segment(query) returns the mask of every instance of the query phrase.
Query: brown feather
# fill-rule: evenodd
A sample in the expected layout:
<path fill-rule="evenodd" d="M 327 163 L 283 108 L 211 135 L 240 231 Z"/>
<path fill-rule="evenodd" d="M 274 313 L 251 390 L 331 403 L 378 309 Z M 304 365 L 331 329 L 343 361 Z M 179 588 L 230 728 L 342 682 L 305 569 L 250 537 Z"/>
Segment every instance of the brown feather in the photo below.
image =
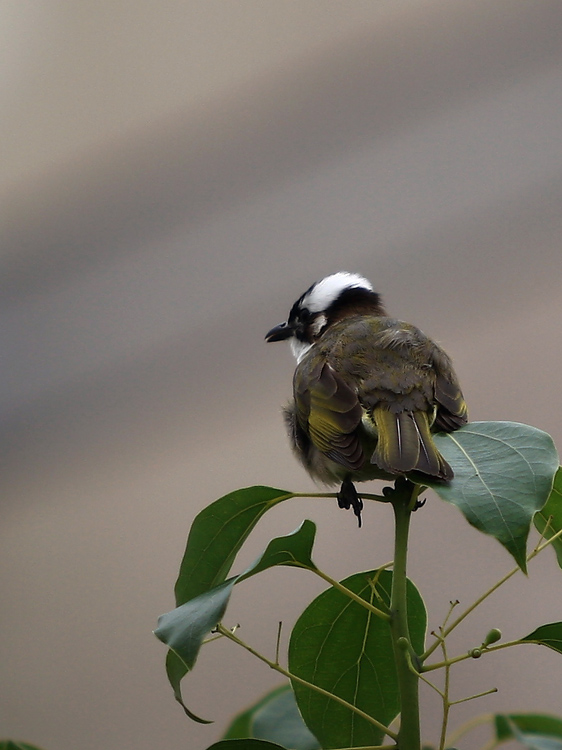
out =
<path fill-rule="evenodd" d="M 296 453 L 312 476 L 328 484 L 349 477 L 355 481 L 415 473 L 446 481 L 453 477 L 453 471 L 437 449 L 431 433 L 432 429 L 452 431 L 467 421 L 466 405 L 448 356 L 416 327 L 387 317 L 361 315 L 331 324 L 297 366 L 294 378 L 294 402 L 285 412 Z"/>

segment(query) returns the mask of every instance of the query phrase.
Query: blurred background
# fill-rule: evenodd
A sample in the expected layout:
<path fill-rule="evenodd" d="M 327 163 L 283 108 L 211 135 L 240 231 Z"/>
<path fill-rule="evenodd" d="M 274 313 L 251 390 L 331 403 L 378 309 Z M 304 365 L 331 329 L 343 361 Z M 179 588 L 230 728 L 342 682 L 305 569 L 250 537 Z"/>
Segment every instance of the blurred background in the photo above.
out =
<path fill-rule="evenodd" d="M 452 355 L 474 420 L 503 419 L 530 423 L 551 433 L 561 443 L 562 5 L 558 0 L 386 0 L 259 0 L 48 2 L 6 0 L 0 10 L 2 135 L 0 284 L 2 375 L 0 386 L 1 491 L 0 735 L 38 744 L 46 750 L 205 748 L 219 737 L 230 716 L 280 680 L 231 644 L 220 642 L 203 650 L 197 670 L 183 682 L 186 704 L 215 724 L 193 725 L 174 701 L 164 673 L 165 648 L 151 634 L 159 614 L 173 607 L 173 586 L 190 525 L 198 510 L 232 489 L 257 483 L 299 490 L 316 489 L 289 452 L 280 410 L 289 395 L 294 362 L 287 346 L 264 345 L 263 336 L 312 282 L 337 269 L 361 272 L 383 293 L 389 313 L 419 325 Z M 466 525 L 459 512 L 432 497 L 414 519 L 410 571 L 430 607 L 430 628 L 438 628 L 453 598 L 467 605 L 513 566 L 502 547 Z M 271 536 L 291 532 L 307 517 L 319 524 L 316 562 L 337 578 L 382 564 L 391 557 L 391 518 L 384 506 L 367 507 L 362 530 L 330 500 L 294 500 L 270 513 L 253 533 L 234 570 L 254 559 Z M 453 726 L 482 711 L 562 711 L 556 656 L 545 649 L 524 647 L 459 666 L 451 688 L 456 699 L 497 686 L 499 694 L 454 708 Z M 478 645 L 492 625 L 512 639 L 561 616 L 561 573 L 549 551 L 532 564 L 529 579 L 513 578 L 452 640 L 457 653 Z M 298 613 L 322 587 L 304 572 L 276 569 L 238 587 L 226 619 L 256 648 L 274 654 L 278 620 L 285 621 L 283 644 Z M 425 737 L 436 742 L 439 700 L 424 689 Z"/>

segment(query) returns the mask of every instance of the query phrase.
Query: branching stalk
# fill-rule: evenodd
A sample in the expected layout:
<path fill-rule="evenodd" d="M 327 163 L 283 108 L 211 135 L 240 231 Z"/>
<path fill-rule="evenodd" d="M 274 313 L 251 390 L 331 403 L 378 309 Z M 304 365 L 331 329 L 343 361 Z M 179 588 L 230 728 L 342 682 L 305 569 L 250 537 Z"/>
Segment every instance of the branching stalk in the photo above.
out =
<path fill-rule="evenodd" d="M 448 723 L 451 704 L 449 697 L 450 685 L 450 663 L 449 663 L 445 639 L 441 636 L 440 640 L 445 666 L 444 688 L 442 697 L 443 711 L 443 717 L 441 734 L 440 739 L 439 750 L 444 750 L 445 746 Z M 452 612 L 452 606 L 449 612 Z"/>
<path fill-rule="evenodd" d="M 391 617 L 388 613 L 376 607 L 368 601 L 364 599 L 319 569 L 317 568 L 312 571 L 313 572 L 343 594 L 351 599 L 363 607 L 376 616 L 386 621 L 390 621 Z"/>
<path fill-rule="evenodd" d="M 522 570 L 517 566 L 511 570 L 479 597 L 452 622 L 449 626 L 444 629 L 442 633 L 420 658 L 423 663 L 439 646 L 442 638 L 445 638 L 470 614 L 493 593 L 517 573 Z M 535 547 L 527 556 L 527 563 L 535 557 L 547 547 L 562 536 L 562 529 L 546 541 L 542 542 L 543 536 L 539 541 Z M 437 668 L 433 666 L 425 669 Z M 443 666 L 446 664 L 442 663 L 439 665 Z M 455 660 L 460 661 L 461 657 Z"/>
<path fill-rule="evenodd" d="M 490 713 L 484 714 L 469 720 L 452 733 L 451 733 L 447 739 L 447 746 L 454 746 L 460 738 L 474 729 L 480 726 L 491 723 L 494 719 L 494 715 Z"/>
<path fill-rule="evenodd" d="M 421 671 L 424 673 L 448 667 L 456 663 L 469 659 L 474 658 L 470 651 L 467 653 L 463 654 L 429 665 L 424 665 Z M 482 647 L 481 652 L 482 656 L 488 653 L 519 645 L 526 645 L 533 642 L 531 641 L 512 640 L 504 643 Z"/>
<path fill-rule="evenodd" d="M 336 695 L 293 674 L 284 668 L 278 663 L 272 661 L 237 637 L 234 633 L 219 623 L 217 629 L 222 635 L 240 646 L 266 664 L 272 669 L 286 677 L 292 681 L 297 682 L 316 692 L 325 696 L 337 702 L 375 726 L 380 730 L 393 739 L 397 739 L 399 736 L 383 724 L 357 707 Z"/>

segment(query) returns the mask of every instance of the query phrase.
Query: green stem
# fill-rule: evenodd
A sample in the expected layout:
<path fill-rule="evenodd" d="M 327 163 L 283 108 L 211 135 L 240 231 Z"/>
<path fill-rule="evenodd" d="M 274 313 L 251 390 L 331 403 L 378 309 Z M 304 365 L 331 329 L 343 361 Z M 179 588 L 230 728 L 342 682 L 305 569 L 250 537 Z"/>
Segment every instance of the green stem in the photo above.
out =
<path fill-rule="evenodd" d="M 446 638 L 459 624 L 493 593 L 517 573 L 521 572 L 521 568 L 517 566 L 511 570 L 485 592 L 472 604 L 450 625 L 443 630 L 442 634 L 442 638 Z M 546 541 L 542 541 L 543 537 L 540 538 L 535 547 L 527 556 L 527 562 L 529 562 L 547 547 L 562 536 L 562 529 L 561 529 Z M 437 649 L 441 641 L 437 637 L 435 641 L 419 659 L 422 663 Z M 433 669 L 438 668 L 433 665 Z"/>
<path fill-rule="evenodd" d="M 516 567 L 509 572 L 479 597 L 456 618 L 448 627 L 443 630 L 442 639 L 446 638 L 458 625 L 493 593 L 517 573 L 520 572 L 520 568 Z M 440 643 L 440 639 L 436 639 L 434 643 L 421 657 L 422 662 L 426 660 L 436 649 Z"/>
<path fill-rule="evenodd" d="M 335 701 L 375 726 L 380 730 L 393 739 L 397 739 L 397 735 L 387 727 L 376 719 L 338 696 L 297 676 L 285 669 L 277 662 L 272 661 L 240 639 L 232 632 L 219 623 L 216 630 L 222 635 L 240 646 L 266 664 L 273 670 L 293 681 L 303 685 L 318 693 Z"/>
<path fill-rule="evenodd" d="M 314 493 L 307 492 L 303 493 L 291 493 L 290 497 L 308 498 L 337 499 L 340 493 Z M 381 495 L 361 492 L 359 496 L 363 499 L 371 500 L 384 503 L 388 503 L 389 501 L 388 497 Z"/>
<path fill-rule="evenodd" d="M 319 569 L 317 567 L 311 571 L 321 578 L 343 594 L 351 599 L 381 619 L 386 621 L 390 621 L 390 615 L 361 597 Z"/>
<path fill-rule="evenodd" d="M 452 746 L 456 744 L 460 738 L 474 729 L 485 724 L 492 724 L 494 720 L 494 715 L 490 713 L 490 714 L 481 715 L 466 722 L 447 738 L 447 745 Z"/>
<path fill-rule="evenodd" d="M 447 652 L 446 643 L 444 639 L 442 639 L 441 646 L 445 664 L 445 671 L 444 688 L 442 697 L 443 713 L 443 718 L 441 735 L 440 739 L 439 750 L 444 750 L 445 746 L 447 729 L 451 704 L 449 697 L 450 685 L 450 665 Z"/>
<path fill-rule="evenodd" d="M 462 661 L 475 658 L 470 651 L 468 653 L 462 654 L 448 659 L 444 661 L 434 663 L 430 665 L 425 665 L 421 668 L 421 672 L 423 673 L 445 668 Z M 487 646 L 485 647 L 481 647 L 482 656 L 499 650 L 519 645 L 524 645 L 532 641 L 513 640 L 500 644 Z"/>
<path fill-rule="evenodd" d="M 391 597 L 391 619 L 390 624 L 400 692 L 401 710 L 401 720 L 398 740 L 399 750 L 420 750 L 421 743 L 419 709 L 419 677 L 409 667 L 407 650 L 402 646 L 411 644 L 407 616 L 407 579 L 406 575 L 409 526 L 413 502 L 419 491 L 417 487 L 408 483 L 408 491 L 394 490 L 392 500 L 395 517 L 395 550 Z"/>

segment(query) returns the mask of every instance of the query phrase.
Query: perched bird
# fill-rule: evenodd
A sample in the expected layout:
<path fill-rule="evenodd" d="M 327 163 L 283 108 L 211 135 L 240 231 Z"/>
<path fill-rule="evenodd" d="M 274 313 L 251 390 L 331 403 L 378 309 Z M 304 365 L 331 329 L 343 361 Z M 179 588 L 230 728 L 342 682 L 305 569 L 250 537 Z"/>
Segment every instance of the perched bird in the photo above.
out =
<path fill-rule="evenodd" d="M 297 362 L 293 380 L 293 398 L 284 411 L 294 451 L 312 478 L 328 485 L 342 484 L 337 498 L 340 507 L 352 508 L 361 526 L 362 501 L 352 483 L 376 479 L 395 479 L 400 475 L 423 482 L 424 478 L 445 482 L 453 478 L 453 470 L 437 449 L 431 433 L 438 431 L 451 432 L 467 422 L 467 408 L 450 359 L 444 351 L 416 327 L 388 316 L 377 293 L 366 279 L 355 273 L 339 272 L 328 276 L 312 285 L 292 306 L 287 321 L 271 329 L 265 337 L 268 342 L 289 340 Z"/>

